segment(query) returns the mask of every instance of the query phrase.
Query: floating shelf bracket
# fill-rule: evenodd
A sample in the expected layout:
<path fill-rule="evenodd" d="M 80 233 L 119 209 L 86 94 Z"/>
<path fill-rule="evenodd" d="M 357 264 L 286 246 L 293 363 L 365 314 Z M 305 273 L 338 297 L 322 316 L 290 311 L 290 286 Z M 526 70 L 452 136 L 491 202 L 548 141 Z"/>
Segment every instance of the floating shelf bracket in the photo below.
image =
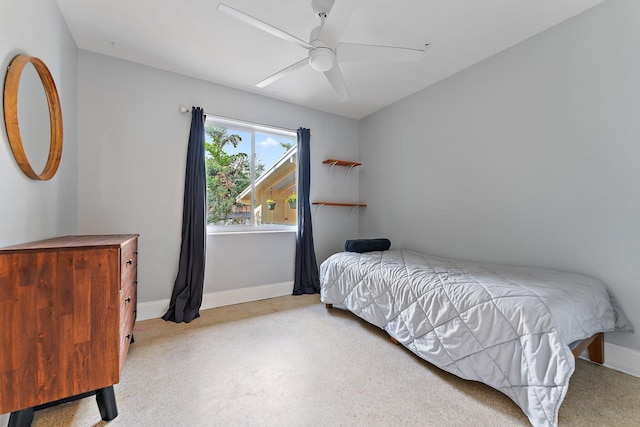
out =
<path fill-rule="evenodd" d="M 349 217 L 350 218 L 355 210 L 361 207 L 366 207 L 367 205 L 366 204 L 356 203 L 349 203 L 327 202 L 322 202 L 318 201 L 320 202 L 312 202 L 313 205 L 318 205 L 318 207 L 315 212 L 314 217 L 317 216 L 318 213 L 322 206 L 329 206 L 346 207 L 350 207 L 352 208 L 350 212 Z"/>
<path fill-rule="evenodd" d="M 331 176 L 331 173 L 333 169 L 337 164 L 337 161 L 335 161 L 331 163 L 331 166 L 329 170 L 328 176 Z"/>
<path fill-rule="evenodd" d="M 336 165 L 341 166 L 348 167 L 348 169 L 345 180 L 348 180 L 349 175 L 351 171 L 353 168 L 361 165 L 361 163 L 357 162 L 349 161 L 334 159 L 328 159 L 323 161 L 324 164 L 328 164 L 331 165 L 328 175 L 330 176 L 333 169 Z"/>
<path fill-rule="evenodd" d="M 349 175 L 353 168 L 357 166 L 354 164 L 348 167 L 347 173 L 345 179 L 345 181 L 348 181 Z"/>
<path fill-rule="evenodd" d="M 316 216 L 317 217 L 319 210 L 325 205 L 323 204 L 319 204 L 316 210 L 315 209 L 314 218 L 314 220 Z"/>

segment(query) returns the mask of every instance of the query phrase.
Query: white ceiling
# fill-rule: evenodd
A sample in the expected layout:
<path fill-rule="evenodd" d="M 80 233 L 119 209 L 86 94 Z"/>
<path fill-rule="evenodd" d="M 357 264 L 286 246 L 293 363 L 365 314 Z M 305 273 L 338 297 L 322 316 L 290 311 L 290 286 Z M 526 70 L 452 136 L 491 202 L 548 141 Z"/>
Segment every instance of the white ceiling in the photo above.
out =
<path fill-rule="evenodd" d="M 427 42 L 430 46 L 420 62 L 372 64 L 346 63 L 340 65 L 351 99 L 343 104 L 339 102 L 322 74 L 305 66 L 262 90 L 253 85 L 285 67 L 306 57 L 307 51 L 217 12 L 217 0 L 56 0 L 79 48 L 218 83 L 348 117 L 359 119 L 524 40 L 603 1 L 597 0 L 360 0 L 341 38 L 343 42 L 420 48 Z M 222 0 L 226 4 L 278 27 L 303 40 L 308 40 L 310 31 L 320 23 L 311 8 L 311 0 Z"/>

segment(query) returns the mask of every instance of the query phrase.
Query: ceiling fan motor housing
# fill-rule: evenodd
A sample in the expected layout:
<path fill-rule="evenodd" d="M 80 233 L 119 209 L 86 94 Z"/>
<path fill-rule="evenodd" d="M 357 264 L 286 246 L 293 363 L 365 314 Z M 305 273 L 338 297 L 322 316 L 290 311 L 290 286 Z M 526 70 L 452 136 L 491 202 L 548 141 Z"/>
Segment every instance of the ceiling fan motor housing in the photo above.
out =
<path fill-rule="evenodd" d="M 335 0 L 312 0 L 311 5 L 314 12 L 318 15 L 322 17 L 326 17 L 326 16 L 330 11 L 333 5 Z"/>
<path fill-rule="evenodd" d="M 309 63 L 312 68 L 317 71 L 323 72 L 328 71 L 335 65 L 336 60 L 336 56 L 333 50 L 328 47 L 324 46 L 318 46 L 309 52 Z"/>

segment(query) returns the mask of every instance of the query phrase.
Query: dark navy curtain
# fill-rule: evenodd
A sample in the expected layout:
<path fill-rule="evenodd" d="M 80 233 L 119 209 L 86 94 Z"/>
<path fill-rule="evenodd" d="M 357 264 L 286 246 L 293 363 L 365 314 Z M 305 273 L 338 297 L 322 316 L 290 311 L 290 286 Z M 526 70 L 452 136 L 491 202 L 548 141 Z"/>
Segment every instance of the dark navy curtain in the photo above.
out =
<path fill-rule="evenodd" d="M 320 293 L 319 273 L 315 255 L 309 198 L 310 182 L 310 129 L 301 128 L 297 130 L 298 170 L 298 207 L 297 218 L 298 226 L 296 240 L 295 278 L 293 295 Z"/>
<path fill-rule="evenodd" d="M 181 245 L 178 271 L 173 290 L 169 309 L 163 316 L 163 320 L 187 323 L 200 316 L 199 311 L 202 301 L 204 281 L 206 232 L 206 173 L 204 151 L 205 153 L 205 133 L 204 124 L 206 116 L 201 108 L 193 107 L 187 154 L 185 179 Z"/>

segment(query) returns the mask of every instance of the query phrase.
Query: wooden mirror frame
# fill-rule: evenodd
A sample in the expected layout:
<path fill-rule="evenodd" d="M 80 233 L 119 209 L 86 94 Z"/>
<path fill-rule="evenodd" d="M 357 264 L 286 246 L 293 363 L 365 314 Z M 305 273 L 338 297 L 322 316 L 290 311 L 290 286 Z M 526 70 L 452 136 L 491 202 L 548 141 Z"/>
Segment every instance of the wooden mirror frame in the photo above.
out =
<path fill-rule="evenodd" d="M 34 180 L 49 180 L 54 176 L 59 166 L 62 152 L 63 136 L 63 129 L 61 107 L 57 90 L 53 79 L 46 65 L 38 58 L 26 55 L 18 55 L 10 63 L 6 77 L 4 91 L 4 115 L 8 139 L 14 156 L 20 168 L 26 176 Z M 50 122 L 50 146 L 47 161 L 43 171 L 39 174 L 32 169 L 25 152 L 22 141 L 19 124 L 18 113 L 18 90 L 22 71 L 27 63 L 31 63 L 34 67 L 40 78 L 46 95 Z"/>

